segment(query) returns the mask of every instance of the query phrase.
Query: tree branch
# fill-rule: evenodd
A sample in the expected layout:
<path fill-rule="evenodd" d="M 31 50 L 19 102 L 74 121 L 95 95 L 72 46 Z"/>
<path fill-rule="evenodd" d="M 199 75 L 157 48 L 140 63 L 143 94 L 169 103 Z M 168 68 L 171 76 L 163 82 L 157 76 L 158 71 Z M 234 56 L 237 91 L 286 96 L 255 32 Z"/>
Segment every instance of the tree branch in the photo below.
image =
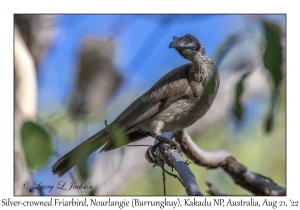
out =
<path fill-rule="evenodd" d="M 174 137 L 177 142 L 180 143 L 183 152 L 192 160 L 197 164 L 209 168 L 214 168 L 221 167 L 231 176 L 235 183 L 248 190 L 256 195 L 286 195 L 286 189 L 280 186 L 279 186 L 270 179 L 258 174 L 252 172 L 248 170 L 245 166 L 238 162 L 234 156 L 228 152 L 223 150 L 209 151 L 203 150 L 196 145 L 193 141 L 189 135 L 186 130 L 178 131 Z"/>
<path fill-rule="evenodd" d="M 180 182 L 183 184 L 186 189 L 187 194 L 191 196 L 203 195 L 200 190 L 195 178 L 195 177 L 189 168 L 187 163 L 183 158 L 181 154 L 181 150 L 180 147 L 176 148 L 177 149 L 171 148 L 169 144 L 163 143 L 158 143 L 153 146 L 149 147 L 146 153 L 146 159 L 151 163 L 158 165 L 162 162 L 162 164 L 163 164 L 167 163 L 170 167 L 174 167 L 175 169 L 178 173 Z M 177 175 L 168 173 L 167 171 L 168 174 L 178 178 Z M 164 170 L 162 166 L 161 166 L 163 170 Z"/>

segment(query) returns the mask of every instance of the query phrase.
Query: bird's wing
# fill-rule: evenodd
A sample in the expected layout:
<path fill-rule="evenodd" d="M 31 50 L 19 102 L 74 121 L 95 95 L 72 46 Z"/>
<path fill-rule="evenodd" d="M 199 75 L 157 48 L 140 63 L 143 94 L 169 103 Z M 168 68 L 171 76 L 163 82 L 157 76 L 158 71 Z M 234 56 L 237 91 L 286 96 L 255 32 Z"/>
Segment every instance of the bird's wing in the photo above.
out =
<path fill-rule="evenodd" d="M 185 95 L 189 84 L 187 79 L 188 71 L 192 66 L 192 64 L 186 64 L 175 69 L 171 71 L 164 76 L 157 82 L 145 93 L 137 99 L 122 112 L 111 125 L 119 126 L 123 128 L 127 131 L 139 123 L 153 116 L 173 103 Z"/>

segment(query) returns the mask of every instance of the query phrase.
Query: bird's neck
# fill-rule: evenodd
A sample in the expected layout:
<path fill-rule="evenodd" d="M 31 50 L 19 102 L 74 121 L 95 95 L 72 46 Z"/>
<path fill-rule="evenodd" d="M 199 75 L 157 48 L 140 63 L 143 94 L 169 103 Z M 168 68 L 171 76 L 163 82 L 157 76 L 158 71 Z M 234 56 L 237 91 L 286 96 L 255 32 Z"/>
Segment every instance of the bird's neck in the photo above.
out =
<path fill-rule="evenodd" d="M 188 59 L 192 62 L 193 66 L 189 71 L 188 78 L 189 76 L 189 82 L 194 93 L 195 97 L 200 96 L 199 94 L 202 94 L 203 91 L 201 91 L 209 82 L 213 76 L 215 72 L 214 73 L 215 69 L 212 62 L 206 55 L 199 52 L 197 54 L 190 59 Z"/>
<path fill-rule="evenodd" d="M 191 70 L 190 71 L 190 79 L 196 82 L 202 82 L 203 79 L 209 75 L 206 75 L 211 73 L 209 67 L 211 64 L 211 60 L 205 55 L 207 54 L 202 54 L 201 52 L 197 52 L 194 56 L 191 56 L 189 60 L 192 62 L 193 66 Z"/>

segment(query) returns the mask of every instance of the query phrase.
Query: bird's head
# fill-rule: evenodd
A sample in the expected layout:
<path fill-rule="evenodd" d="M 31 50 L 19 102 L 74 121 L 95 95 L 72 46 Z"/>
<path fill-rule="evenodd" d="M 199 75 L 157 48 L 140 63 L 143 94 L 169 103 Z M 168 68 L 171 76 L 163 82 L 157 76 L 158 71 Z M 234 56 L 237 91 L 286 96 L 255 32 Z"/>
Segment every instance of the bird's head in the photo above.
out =
<path fill-rule="evenodd" d="M 173 41 L 170 43 L 169 48 L 175 48 L 179 53 L 181 55 L 186 59 L 190 60 L 194 59 L 192 58 L 199 53 L 205 55 L 205 50 L 202 44 L 195 36 L 188 34 L 187 34 L 180 37 L 179 38 L 175 36 L 173 37 Z"/>

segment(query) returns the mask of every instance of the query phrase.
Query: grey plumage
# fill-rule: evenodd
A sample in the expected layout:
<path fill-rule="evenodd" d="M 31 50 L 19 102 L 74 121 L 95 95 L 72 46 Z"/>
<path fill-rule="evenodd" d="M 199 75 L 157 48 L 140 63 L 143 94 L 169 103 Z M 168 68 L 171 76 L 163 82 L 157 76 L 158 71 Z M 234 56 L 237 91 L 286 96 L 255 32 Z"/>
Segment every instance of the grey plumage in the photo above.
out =
<path fill-rule="evenodd" d="M 219 84 L 219 76 L 216 68 L 211 60 L 206 56 L 204 47 L 200 41 L 194 36 L 188 34 L 178 38 L 174 37 L 169 47 L 174 48 L 185 58 L 192 62 L 175 69 L 169 72 L 158 81 L 145 93 L 137 99 L 130 105 L 108 126 L 94 135 L 64 156 L 51 167 L 54 174 L 63 175 L 81 160 L 84 159 L 96 150 L 104 145 L 101 151 L 106 151 L 120 147 L 129 143 L 143 138 L 149 135 L 162 140 L 169 140 L 162 136 L 161 132 L 180 130 L 190 126 L 199 119 L 204 116 L 211 106 L 218 90 Z M 128 137 L 128 142 L 117 142 L 112 132 L 116 132 L 121 128 Z"/>

